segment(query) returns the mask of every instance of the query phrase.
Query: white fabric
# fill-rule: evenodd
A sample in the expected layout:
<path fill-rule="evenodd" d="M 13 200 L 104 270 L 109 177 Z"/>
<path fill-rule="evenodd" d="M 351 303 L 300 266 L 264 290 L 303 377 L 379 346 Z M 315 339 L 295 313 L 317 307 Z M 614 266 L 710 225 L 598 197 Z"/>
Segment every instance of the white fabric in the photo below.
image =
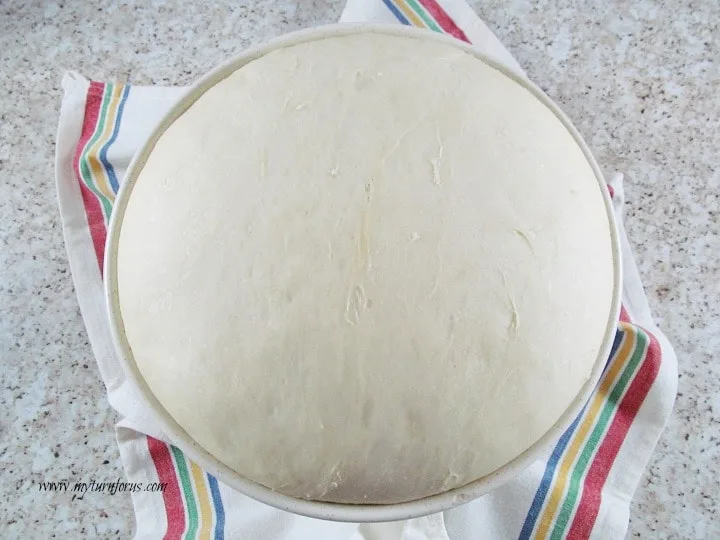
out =
<path fill-rule="evenodd" d="M 88 81 L 71 73 L 62 82 L 65 91 L 58 130 L 56 168 L 59 200 L 71 268 L 81 309 L 101 374 L 108 390 L 109 403 L 124 417 L 117 430 L 121 455 L 129 479 L 133 481 L 153 481 L 157 479 L 148 451 L 144 432 L 161 439 L 163 435 L 129 383 L 125 379 L 113 352 L 106 321 L 102 283 L 72 162 L 82 125 Z M 325 539 L 388 540 L 517 538 L 545 467 L 545 461 L 538 461 L 508 484 L 477 500 L 439 515 L 393 524 L 349 524 L 325 522 L 288 514 L 256 502 L 222 485 L 220 490 L 225 506 L 225 538 L 301 540 L 309 538 Z M 669 344 L 653 323 L 624 231 L 621 226 L 624 282 L 623 300 L 631 316 L 654 332 L 662 346 L 663 361 L 660 373 L 630 429 L 610 472 L 592 536 L 596 538 L 622 538 L 626 532 L 629 502 L 672 407 L 676 382 L 676 358 Z M 125 108 L 125 118 L 110 157 L 115 164 L 120 179 L 136 148 L 140 146 L 152 127 L 184 92 L 183 88 L 152 88 L 134 87 Z M 520 69 L 485 26 L 461 0 L 446 0 L 441 3 L 476 46 L 504 61 L 512 69 Z M 137 538 L 160 538 L 166 530 L 165 511 L 162 496 L 157 493 L 135 493 L 133 497 L 137 522 Z M 349 22 L 372 21 L 395 22 L 381 0 L 350 0 L 341 20 Z M 617 211 L 621 211 L 623 201 L 621 177 L 617 176 L 610 182 L 616 193 L 614 200 Z"/>

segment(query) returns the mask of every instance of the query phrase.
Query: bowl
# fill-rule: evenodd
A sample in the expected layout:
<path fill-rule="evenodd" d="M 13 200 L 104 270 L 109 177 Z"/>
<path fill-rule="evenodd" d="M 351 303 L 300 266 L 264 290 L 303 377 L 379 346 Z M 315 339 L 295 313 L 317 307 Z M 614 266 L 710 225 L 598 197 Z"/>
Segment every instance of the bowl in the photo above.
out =
<path fill-rule="evenodd" d="M 185 95 L 165 116 L 133 159 L 117 197 L 110 222 L 105 259 L 105 290 L 114 347 L 127 377 L 135 386 L 169 440 L 202 468 L 230 487 L 261 502 L 289 512 L 320 519 L 355 522 L 376 522 L 408 519 L 446 510 L 474 499 L 511 480 L 532 463 L 543 458 L 546 449 L 556 441 L 575 418 L 590 396 L 599 379 L 610 351 L 620 310 L 621 275 L 620 253 L 617 229 L 610 199 L 601 173 L 586 144 L 565 115 L 539 88 L 460 41 L 445 35 L 403 26 L 367 24 L 339 24 L 304 30 L 285 35 L 241 54 L 213 70 L 193 85 Z M 601 347 L 590 376 L 575 398 L 551 429 L 527 450 L 491 474 L 449 491 L 412 501 L 394 504 L 360 505 L 331 503 L 294 498 L 275 491 L 245 478 L 221 462 L 205 450 L 186 433 L 169 414 L 153 394 L 136 365 L 125 333 L 119 305 L 117 263 L 119 237 L 127 204 L 139 174 L 160 136 L 178 118 L 208 89 L 244 65 L 274 50 L 296 44 L 334 36 L 343 36 L 362 32 L 378 33 L 441 42 L 470 53 L 527 89 L 558 118 L 572 136 L 586 157 L 600 186 L 608 219 L 614 270 L 611 307 Z"/>

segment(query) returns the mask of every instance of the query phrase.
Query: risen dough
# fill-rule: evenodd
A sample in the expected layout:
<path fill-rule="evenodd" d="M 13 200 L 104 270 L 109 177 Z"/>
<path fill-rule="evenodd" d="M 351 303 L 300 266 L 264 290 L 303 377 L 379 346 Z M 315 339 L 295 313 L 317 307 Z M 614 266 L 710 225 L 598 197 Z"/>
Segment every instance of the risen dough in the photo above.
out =
<path fill-rule="evenodd" d="M 527 449 L 557 421 L 591 374 L 609 317 L 613 279 L 609 225 L 597 180 L 581 150 L 554 114 L 520 85 L 473 56 L 446 44 L 388 35 L 360 34 L 324 39 L 282 49 L 255 60 L 207 91 L 158 141 L 132 192 L 120 235 L 118 273 L 121 313 L 134 357 L 151 390 L 181 427 L 208 451 L 247 478 L 291 496 L 344 503 L 389 503 L 415 499 L 459 486 L 490 473 Z"/>

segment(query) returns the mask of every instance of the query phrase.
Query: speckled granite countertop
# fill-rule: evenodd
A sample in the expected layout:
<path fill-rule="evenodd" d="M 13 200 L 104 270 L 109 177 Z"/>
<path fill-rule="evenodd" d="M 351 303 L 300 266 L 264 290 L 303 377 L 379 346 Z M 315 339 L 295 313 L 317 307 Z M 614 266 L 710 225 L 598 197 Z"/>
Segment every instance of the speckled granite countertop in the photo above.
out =
<path fill-rule="evenodd" d="M 0 4 L 0 204 L 0 470 L 0 530 L 14 537 L 128 537 L 134 523 L 129 496 L 100 495 L 69 502 L 56 494 L 39 493 L 33 482 L 70 478 L 111 480 L 123 475 L 112 427 L 117 418 L 108 405 L 76 303 L 63 242 L 53 179 L 54 139 L 61 96 L 60 80 L 63 69 L 75 69 L 92 78 L 128 80 L 140 84 L 186 84 L 243 48 L 284 32 L 338 20 L 342 1 L 264 2 L 253 8 L 237 6 L 243 2 L 121 2 L 108 6 L 76 0 L 33 2 L 10 0 Z M 655 316 L 677 350 L 681 372 L 676 409 L 632 504 L 630 536 L 657 538 L 720 538 L 720 507 L 717 480 L 720 476 L 720 364 L 714 357 L 720 348 L 720 66 L 718 61 L 720 6 L 716 0 L 611 2 L 561 0 L 535 3 L 516 0 L 487 0 L 470 2 L 538 84 L 563 107 L 587 139 L 605 172 L 626 171 L 627 226 Z"/>

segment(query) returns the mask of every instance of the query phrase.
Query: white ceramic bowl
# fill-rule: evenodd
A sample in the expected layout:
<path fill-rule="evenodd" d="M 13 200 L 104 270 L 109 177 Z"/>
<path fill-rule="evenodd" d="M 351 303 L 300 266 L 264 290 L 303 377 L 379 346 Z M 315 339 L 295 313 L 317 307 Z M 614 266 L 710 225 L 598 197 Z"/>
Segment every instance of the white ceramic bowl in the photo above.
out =
<path fill-rule="evenodd" d="M 342 24 L 321 27 L 288 34 L 245 52 L 212 71 L 193 86 L 184 97 L 173 107 L 156 128 L 131 163 L 115 203 L 109 230 L 105 260 L 105 283 L 111 329 L 115 347 L 127 376 L 137 387 L 165 433 L 187 456 L 227 485 L 257 500 L 287 511 L 311 517 L 340 521 L 371 522 L 407 519 L 442 511 L 462 504 L 486 493 L 510 480 L 541 456 L 547 447 L 557 441 L 587 401 L 601 374 L 613 340 L 620 309 L 621 274 L 619 242 L 610 200 L 600 171 L 587 146 L 565 115 L 540 89 L 456 39 L 436 33 L 403 26 Z M 598 182 L 603 185 L 602 192 L 610 226 L 609 230 L 614 260 L 614 279 L 613 296 L 603 343 L 589 379 L 569 407 L 553 427 L 530 448 L 492 474 L 450 491 L 405 503 L 381 505 L 361 505 L 339 504 L 298 499 L 281 494 L 245 478 L 219 461 L 196 443 L 173 419 L 155 397 L 141 375 L 132 355 L 125 333 L 119 305 L 117 277 L 117 259 L 119 235 L 128 201 L 138 176 L 154 146 L 164 131 L 208 89 L 245 64 L 276 49 L 331 36 L 341 36 L 360 32 L 371 32 L 438 41 L 468 52 L 500 71 L 526 88 L 554 113 L 565 126 L 583 151 L 594 171 Z"/>

